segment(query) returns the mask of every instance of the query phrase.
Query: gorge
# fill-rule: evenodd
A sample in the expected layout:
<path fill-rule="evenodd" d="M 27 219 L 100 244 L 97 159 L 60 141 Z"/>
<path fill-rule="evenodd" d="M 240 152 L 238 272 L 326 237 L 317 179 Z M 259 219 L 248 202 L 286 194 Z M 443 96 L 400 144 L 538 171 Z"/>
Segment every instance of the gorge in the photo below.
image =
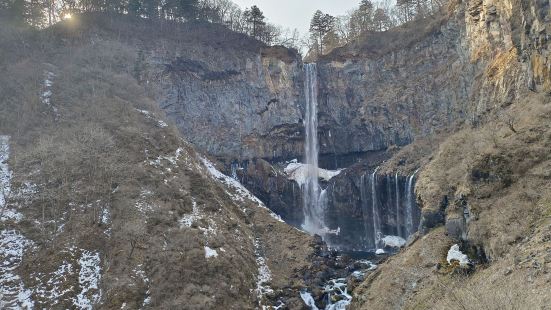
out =
<path fill-rule="evenodd" d="M 436 14 L 383 31 L 369 31 L 323 55 L 305 60 L 296 49 L 269 45 L 217 23 L 204 21 L 184 22 L 102 11 L 76 13 L 70 18 L 40 30 L 8 20 L 0 3 L 0 309 L 339 309 L 546 309 L 551 302 L 551 133 L 551 3 L 547 0 L 448 0 Z"/>

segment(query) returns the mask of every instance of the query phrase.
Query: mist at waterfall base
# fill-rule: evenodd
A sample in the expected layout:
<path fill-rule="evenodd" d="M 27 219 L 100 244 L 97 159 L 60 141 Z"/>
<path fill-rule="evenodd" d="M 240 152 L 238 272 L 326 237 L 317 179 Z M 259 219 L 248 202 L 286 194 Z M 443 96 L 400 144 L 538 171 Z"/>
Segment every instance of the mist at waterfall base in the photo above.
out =
<path fill-rule="evenodd" d="M 324 182 L 320 185 L 318 158 L 319 154 L 318 135 L 318 89 L 317 68 L 316 64 L 304 64 L 305 82 L 305 110 L 304 125 L 305 129 L 304 162 L 307 168 L 305 181 L 302 185 L 304 221 L 302 225 L 302 229 L 313 235 L 320 235 L 329 246 L 342 252 L 365 252 L 367 256 L 378 250 L 384 249 L 391 250 L 396 248 L 396 244 L 389 244 L 398 239 L 405 240 L 416 231 L 419 222 L 420 212 L 416 204 L 414 192 L 415 180 L 415 173 L 406 177 L 398 175 L 378 175 L 378 167 L 372 171 L 362 173 L 358 185 L 359 191 L 359 201 L 355 201 L 350 197 L 350 208 L 356 208 L 354 217 L 346 218 L 339 216 L 333 206 L 342 198 L 337 191 L 340 189 L 330 182 Z"/>

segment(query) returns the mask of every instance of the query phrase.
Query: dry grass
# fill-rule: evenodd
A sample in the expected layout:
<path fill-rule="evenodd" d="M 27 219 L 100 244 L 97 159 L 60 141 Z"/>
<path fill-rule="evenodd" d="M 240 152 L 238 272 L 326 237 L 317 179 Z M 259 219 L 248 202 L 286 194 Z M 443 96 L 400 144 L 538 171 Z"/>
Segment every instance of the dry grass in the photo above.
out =
<path fill-rule="evenodd" d="M 442 266 L 452 241 L 444 233 L 443 227 L 431 231 L 408 248 L 381 266 L 379 275 L 371 277 L 355 293 L 360 295 L 355 306 L 364 309 L 497 309 L 547 309 L 551 301 L 550 289 L 551 279 L 548 275 L 551 268 L 549 241 L 551 237 L 550 201 L 551 189 L 549 182 L 551 170 L 551 99 L 544 94 L 532 94 L 508 107 L 501 115 L 495 115 L 487 124 L 477 128 L 465 128 L 445 138 L 421 172 L 416 189 L 424 210 L 437 209 L 445 196 L 449 202 L 447 213 L 453 213 L 466 203 L 471 218 L 468 226 L 467 237 L 468 244 L 482 248 L 490 261 L 488 265 L 478 265 L 475 272 L 467 276 L 455 275 L 434 268 L 439 262 Z M 514 116 L 514 131 L 508 120 L 508 116 Z"/>
<path fill-rule="evenodd" d="M 11 226 L 36 242 L 36 251 L 27 254 L 19 273 L 30 287 L 37 285 L 36 272 L 51 273 L 65 260 L 75 260 L 62 252 L 71 246 L 100 252 L 102 261 L 103 309 L 120 309 L 124 302 L 128 308 L 140 308 L 147 293 L 152 297 L 151 308 L 174 309 L 187 305 L 189 309 L 253 309 L 256 304 L 256 276 L 258 272 L 252 239 L 260 238 L 269 265 L 275 275 L 275 289 L 303 283 L 298 274 L 307 264 L 306 259 L 311 253 L 308 237 L 276 221 L 267 212 L 248 202 L 238 204 L 229 197 L 227 188 L 212 180 L 201 166 L 193 147 L 183 140 L 175 127 L 160 128 L 158 121 L 165 118 L 152 98 L 151 88 L 142 86 L 132 75 L 141 45 L 133 41 L 137 31 L 126 23 L 120 38 L 111 30 L 120 23 L 104 18 L 99 18 L 106 23 L 83 31 L 84 22 L 91 22 L 92 16 L 78 24 L 58 26 L 41 33 L 21 31 L 15 35 L 6 27 L 0 27 L 0 36 L 8 39 L 0 41 L 0 52 L 10 53 L 10 60 L 0 59 L 0 133 L 11 135 L 12 151 L 10 165 L 14 172 L 13 188 L 18 189 L 26 182 L 35 183 L 40 191 L 29 201 L 11 201 L 23 205 L 24 220 L 20 223 L 1 223 L 0 227 Z M 58 116 L 39 100 L 45 69 L 54 72 L 51 102 L 58 110 Z M 179 220 L 192 212 L 193 200 L 205 216 L 191 227 L 181 227 Z M 160 157 L 174 156 L 177 147 L 183 150 L 175 165 L 162 158 L 160 167 L 150 164 Z M 204 248 L 206 244 L 219 252 L 218 258 L 206 260 Z M 142 269 L 150 280 L 147 284 L 136 274 L 136 269 Z M 37 300 L 37 307 L 52 308 L 48 300 Z M 15 55 L 11 49 L 19 43 L 27 47 Z M 105 210 L 110 212 L 110 221 L 107 225 L 101 219 Z M 78 288 L 78 279 L 69 278 L 66 285 Z M 72 308 L 71 300 L 64 300 L 57 306 Z M 153 116 L 148 118 L 135 109 L 150 111 Z M 144 34 L 146 38 L 160 30 L 155 28 Z M 231 45 L 237 48 L 243 41 L 233 40 Z M 218 35 L 220 44 L 231 38 Z M 204 230 L 215 225 L 216 234 Z M 280 264 L 280 260 L 289 260 L 293 263 Z M 184 30 L 175 37 L 186 37 Z M 136 206 L 141 202 L 145 212 Z M 245 214 L 242 207 L 250 210 Z M 176 39 L 172 44 L 182 43 Z"/>

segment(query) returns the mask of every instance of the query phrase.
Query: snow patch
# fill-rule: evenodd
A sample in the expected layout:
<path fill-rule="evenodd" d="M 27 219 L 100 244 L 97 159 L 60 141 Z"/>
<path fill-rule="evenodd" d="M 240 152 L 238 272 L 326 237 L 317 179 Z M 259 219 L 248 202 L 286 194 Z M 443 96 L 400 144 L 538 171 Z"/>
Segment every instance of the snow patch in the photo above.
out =
<path fill-rule="evenodd" d="M 147 286 L 147 288 L 144 299 L 141 307 L 145 307 L 151 303 L 150 288 L 150 281 L 145 272 L 143 269 L 142 264 L 138 264 L 136 269 L 133 270 L 137 277 L 139 277 L 142 282 Z"/>
<path fill-rule="evenodd" d="M 386 236 L 382 239 L 384 246 L 395 248 L 399 248 L 403 247 L 406 243 L 406 240 L 398 236 Z"/>
<path fill-rule="evenodd" d="M 102 293 L 99 287 L 99 283 L 101 279 L 101 260 L 98 252 L 84 251 L 83 252 L 79 260 L 80 269 L 79 274 L 79 285 L 82 291 L 76 296 L 78 297 L 74 305 L 80 309 L 93 309 L 93 306 L 100 301 Z"/>
<path fill-rule="evenodd" d="M 53 106 L 51 102 L 53 81 L 56 76 L 53 72 L 49 71 L 45 71 L 44 74 L 44 80 L 42 85 L 43 89 L 42 93 L 40 95 L 40 99 L 41 103 L 51 108 L 55 115 L 56 119 L 56 121 L 59 117 L 58 110 L 55 106 Z"/>
<path fill-rule="evenodd" d="M 201 212 L 197 204 L 196 200 L 192 197 L 192 213 L 184 215 L 179 221 L 180 225 L 180 228 L 191 228 L 193 225 L 195 223 L 199 224 L 199 221 L 205 217 Z M 215 221 L 211 218 L 207 218 L 208 227 L 197 226 L 197 228 L 203 232 L 207 236 L 211 235 L 216 235 L 218 228 Z"/>
<path fill-rule="evenodd" d="M 12 173 L 9 169 L 8 163 L 10 150 L 9 144 L 10 136 L 0 136 L 0 222 L 10 220 L 15 222 L 19 222 L 23 217 L 20 213 L 15 210 L 11 209 L 7 209 L 7 199 L 11 192 L 11 183 Z"/>
<path fill-rule="evenodd" d="M 111 216 L 109 208 L 107 206 L 102 209 L 101 218 L 101 224 L 106 226 L 108 227 L 104 232 L 107 236 L 111 236 Z"/>
<path fill-rule="evenodd" d="M 145 119 L 151 119 L 155 121 L 157 126 L 161 128 L 165 128 L 168 127 L 168 124 L 162 120 L 157 120 L 153 114 L 149 111 L 145 110 L 135 109 L 147 118 Z"/>
<path fill-rule="evenodd" d="M 257 266 L 258 266 L 257 285 L 256 291 L 258 298 L 259 306 L 263 308 L 267 307 L 262 304 L 264 295 L 274 292 L 268 284 L 272 279 L 271 271 L 266 263 L 266 259 L 262 256 L 261 251 L 260 245 L 260 241 L 258 238 L 254 240 L 254 246 L 256 258 Z"/>
<path fill-rule="evenodd" d="M 460 248 L 458 244 L 454 244 L 450 249 L 448 252 L 447 257 L 447 262 L 451 264 L 453 260 L 454 261 L 458 261 L 460 265 L 464 267 L 470 264 L 471 263 L 467 255 L 463 254 L 460 250 Z"/>
<path fill-rule="evenodd" d="M 65 286 L 66 281 L 73 275 L 75 271 L 72 263 L 68 261 L 64 260 L 57 270 L 51 273 L 37 273 L 32 275 L 38 283 L 35 287 L 34 293 L 39 300 L 48 300 L 51 305 L 59 304 L 65 300 L 71 300 L 71 296 L 74 292 L 74 286 Z"/>
<path fill-rule="evenodd" d="M 306 183 L 308 173 L 309 165 L 301 163 L 295 162 L 297 160 L 293 160 L 295 161 L 290 162 L 284 170 L 288 177 L 288 179 L 294 180 L 296 182 L 301 186 Z M 342 170 L 329 170 L 318 168 L 318 176 L 325 181 L 328 181 L 342 172 Z"/>
<path fill-rule="evenodd" d="M 205 251 L 205 258 L 219 257 L 217 251 L 207 246 L 204 247 Z"/>
<path fill-rule="evenodd" d="M 13 230 L 2 230 L 0 233 L 0 305 L 10 308 L 17 309 L 34 309 L 34 303 L 31 298 L 32 291 L 26 288 L 21 278 L 15 273 L 17 269 L 21 264 L 25 250 L 33 245 L 33 242 L 27 239 L 17 231 Z"/>
<path fill-rule="evenodd" d="M 193 224 L 194 223 L 202 218 L 199 209 L 195 200 L 196 199 L 192 199 L 192 212 L 193 213 L 184 215 L 179 221 L 180 223 L 180 227 L 185 227 L 190 228 Z"/>
<path fill-rule="evenodd" d="M 258 207 L 268 210 L 270 215 L 272 217 L 280 222 L 284 222 L 281 217 L 270 210 L 265 206 L 263 202 L 247 190 L 240 182 L 233 178 L 222 173 L 218 170 L 215 167 L 210 161 L 205 158 L 201 158 L 201 160 L 211 175 L 215 179 L 221 182 L 232 189 L 233 193 L 226 191 L 229 196 L 236 202 L 244 202 L 245 199 L 251 200 L 256 203 Z"/>
<path fill-rule="evenodd" d="M 153 194 L 151 191 L 147 190 L 143 190 L 140 194 L 140 198 L 138 200 L 135 205 L 139 212 L 143 213 L 141 214 L 146 214 L 153 211 L 153 206 L 148 203 L 147 201 L 148 197 L 152 196 Z"/>
<path fill-rule="evenodd" d="M 168 171 L 166 172 L 171 172 L 173 167 L 174 168 L 178 168 L 177 164 L 179 160 L 184 149 L 180 147 L 180 148 L 176 149 L 176 150 L 173 156 L 163 156 L 159 155 L 156 159 L 152 160 L 149 160 L 149 164 L 157 168 L 162 168 L 163 166 L 163 161 L 169 162 L 168 163 L 172 166 L 170 167 L 166 167 L 164 168 Z M 147 154 L 147 149 L 146 152 Z"/>

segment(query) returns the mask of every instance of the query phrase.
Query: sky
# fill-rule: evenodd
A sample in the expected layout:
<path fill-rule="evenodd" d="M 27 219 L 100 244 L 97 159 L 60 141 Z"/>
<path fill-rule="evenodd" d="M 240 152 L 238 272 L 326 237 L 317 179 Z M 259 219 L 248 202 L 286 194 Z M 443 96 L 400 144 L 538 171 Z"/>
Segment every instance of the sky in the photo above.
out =
<path fill-rule="evenodd" d="M 343 15 L 350 10 L 359 6 L 360 0 L 232 0 L 243 9 L 256 4 L 263 12 L 268 22 L 288 28 L 292 29 L 297 28 L 303 34 L 308 33 L 310 20 L 316 10 L 321 10 L 322 12 L 330 14 L 334 16 Z"/>

